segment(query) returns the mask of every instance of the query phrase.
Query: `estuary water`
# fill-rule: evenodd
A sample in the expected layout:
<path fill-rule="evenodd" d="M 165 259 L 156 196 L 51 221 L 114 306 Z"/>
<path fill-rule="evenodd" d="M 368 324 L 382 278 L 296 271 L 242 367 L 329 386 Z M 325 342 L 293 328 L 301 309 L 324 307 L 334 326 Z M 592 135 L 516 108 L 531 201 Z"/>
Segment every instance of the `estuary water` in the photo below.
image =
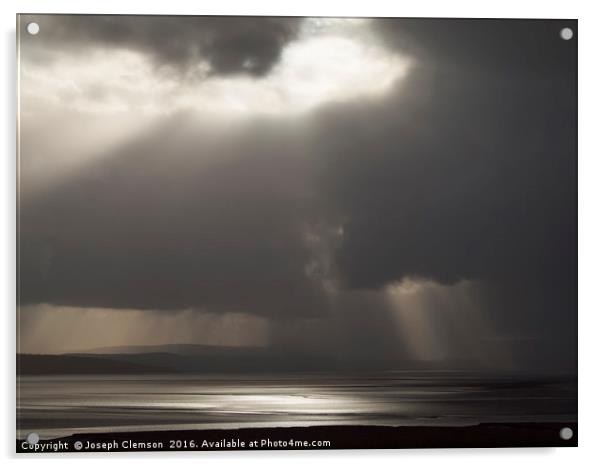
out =
<path fill-rule="evenodd" d="M 34 431 L 45 439 L 80 433 L 225 428 L 329 425 L 437 425 L 456 426 L 480 423 L 511 422 L 576 422 L 577 404 L 576 380 L 563 378 L 478 377 L 471 373 L 429 372 L 387 372 L 375 374 L 347 375 L 308 374 L 248 375 L 48 376 L 22 376 L 17 378 L 17 436 L 21 438 Z"/>

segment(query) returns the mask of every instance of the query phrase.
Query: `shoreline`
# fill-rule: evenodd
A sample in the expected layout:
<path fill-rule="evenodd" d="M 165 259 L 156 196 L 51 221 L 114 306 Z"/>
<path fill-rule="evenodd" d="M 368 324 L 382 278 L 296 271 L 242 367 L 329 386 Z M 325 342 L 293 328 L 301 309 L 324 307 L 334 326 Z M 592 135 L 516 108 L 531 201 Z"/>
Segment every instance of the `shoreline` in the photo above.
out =
<path fill-rule="evenodd" d="M 16 439 L 16 453 L 51 452 L 119 452 L 152 451 L 217 451 L 240 450 L 301 450 L 324 449 L 400 449 L 455 448 L 528 447 L 576 447 L 578 443 L 577 422 L 569 423 L 488 423 L 466 426 L 430 426 L 362 426 L 334 425 L 294 427 L 191 430 L 77 434 L 50 440 L 41 440 L 36 447 L 28 444 L 24 439 Z M 573 433 L 572 439 L 564 440 L 560 437 L 560 429 L 569 427 Z"/>

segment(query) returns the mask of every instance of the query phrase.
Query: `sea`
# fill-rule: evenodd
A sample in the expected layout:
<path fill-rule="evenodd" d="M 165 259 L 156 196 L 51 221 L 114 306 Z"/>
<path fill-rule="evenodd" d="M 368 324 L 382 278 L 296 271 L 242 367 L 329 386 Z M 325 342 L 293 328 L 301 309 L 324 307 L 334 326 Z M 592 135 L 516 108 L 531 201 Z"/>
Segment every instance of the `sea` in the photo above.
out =
<path fill-rule="evenodd" d="M 410 371 L 352 374 L 301 373 L 287 374 L 139 375 L 131 376 L 117 375 L 21 376 L 17 377 L 17 437 L 22 438 L 33 432 L 46 439 L 84 433 L 179 430 L 230 429 L 249 427 L 274 427 L 328 425 L 463 426 L 481 423 L 538 422 L 575 422 L 577 417 L 577 385 L 574 377 L 480 376 L 470 372 Z"/>

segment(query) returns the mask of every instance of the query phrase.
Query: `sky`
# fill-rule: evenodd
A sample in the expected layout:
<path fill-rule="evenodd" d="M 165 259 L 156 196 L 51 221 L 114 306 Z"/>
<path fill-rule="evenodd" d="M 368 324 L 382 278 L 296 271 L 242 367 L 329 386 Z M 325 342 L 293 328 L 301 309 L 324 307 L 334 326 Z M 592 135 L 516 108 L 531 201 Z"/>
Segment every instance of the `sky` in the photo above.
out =
<path fill-rule="evenodd" d="M 108 346 L 180 343 L 259 347 L 310 355 L 336 355 L 347 361 L 435 362 L 451 369 L 459 365 L 513 371 L 576 371 L 577 267 L 576 182 L 576 39 L 562 40 L 560 30 L 577 22 L 556 20 L 477 20 L 21 15 L 19 26 L 19 351 L 34 353 L 54 353 Z M 41 28 L 37 35 L 26 34 L 26 25 L 34 20 Z"/>

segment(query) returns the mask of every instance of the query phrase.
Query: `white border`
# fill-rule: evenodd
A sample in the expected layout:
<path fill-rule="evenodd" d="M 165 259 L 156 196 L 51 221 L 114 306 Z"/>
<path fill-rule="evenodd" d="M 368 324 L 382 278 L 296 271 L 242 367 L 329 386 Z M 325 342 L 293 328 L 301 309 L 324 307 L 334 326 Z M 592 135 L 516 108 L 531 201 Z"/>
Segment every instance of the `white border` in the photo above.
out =
<path fill-rule="evenodd" d="M 3 299 L 4 337 L 2 400 L 3 404 L 0 438 L 3 456 L 12 464 L 18 457 L 14 454 L 15 267 L 15 127 L 16 104 L 15 81 L 15 16 L 16 12 L 45 13 L 228 14 L 315 16 L 495 17 L 579 18 L 579 306 L 580 313 L 579 326 L 579 449 L 519 449 L 387 451 L 271 452 L 168 453 L 121 454 L 86 456 L 86 463 L 97 464 L 109 460 L 117 466 L 129 464 L 138 458 L 151 465 L 163 465 L 171 461 L 205 465 L 225 462 L 248 466 L 285 465 L 293 466 L 316 462 L 333 463 L 362 467 L 369 463 L 398 466 L 418 462 L 422 465 L 507 465 L 511 463 L 535 462 L 555 466 L 602 464 L 598 443 L 602 415 L 599 390 L 602 386 L 599 361 L 602 326 L 602 305 L 600 288 L 602 257 L 601 253 L 602 225 L 602 162 L 600 112 L 602 108 L 601 90 L 602 82 L 600 51 L 602 26 L 599 2 L 585 0 L 547 1 L 508 0 L 495 2 L 459 0 L 415 0 L 411 2 L 396 2 L 389 0 L 308 0 L 292 2 L 253 0 L 221 0 L 217 2 L 195 2 L 183 0 L 121 0 L 113 2 L 100 0 L 2 0 L 0 4 L 2 28 L 2 83 L 3 103 L 1 133 L 5 148 L 1 171 L 2 199 L 0 206 L 1 265 L 0 292 Z M 44 463 L 59 465 L 67 461 L 81 463 L 84 456 L 53 455 L 44 457 Z M 26 465 L 41 457 L 19 456 Z"/>

